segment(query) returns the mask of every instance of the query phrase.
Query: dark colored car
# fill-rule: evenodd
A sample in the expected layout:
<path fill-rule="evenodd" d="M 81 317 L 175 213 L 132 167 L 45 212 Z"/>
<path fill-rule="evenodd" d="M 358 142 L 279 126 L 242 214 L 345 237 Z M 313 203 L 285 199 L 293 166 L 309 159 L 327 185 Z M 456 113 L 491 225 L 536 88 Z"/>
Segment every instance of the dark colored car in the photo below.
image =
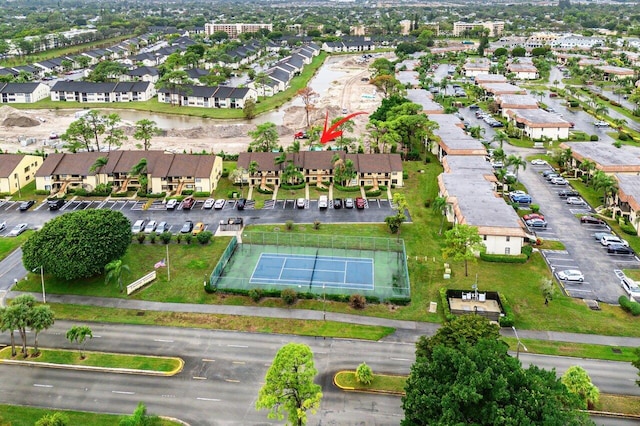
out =
<path fill-rule="evenodd" d="M 19 209 L 21 211 L 25 211 L 32 207 L 35 203 L 35 201 L 33 200 L 27 200 L 29 201 L 25 201 L 20 204 Z"/>
<path fill-rule="evenodd" d="M 554 169 L 550 169 L 542 172 L 542 176 L 546 178 L 548 175 L 552 174 L 556 174 L 556 171 Z"/>
<path fill-rule="evenodd" d="M 192 232 L 194 224 L 193 223 L 191 220 L 187 220 L 183 225 L 180 232 L 183 233 L 188 233 Z"/>
<path fill-rule="evenodd" d="M 342 199 L 340 198 L 335 198 L 333 204 L 334 209 L 341 209 L 343 204 Z"/>
<path fill-rule="evenodd" d="M 47 199 L 48 208 L 51 210 L 59 210 L 65 203 L 66 202 L 62 199 L 49 199 L 48 201 Z"/>
<path fill-rule="evenodd" d="M 242 198 L 238 200 L 236 206 L 238 210 L 244 210 L 246 203 L 246 199 Z"/>
<path fill-rule="evenodd" d="M 591 216 L 586 215 L 580 217 L 580 222 L 584 224 L 588 224 L 605 225 L 606 223 L 602 220 L 598 218 Z"/>
<path fill-rule="evenodd" d="M 611 244 L 607 246 L 607 252 L 611 254 L 635 255 L 635 252 L 629 247 L 625 246 L 621 244 Z"/>
<path fill-rule="evenodd" d="M 525 222 L 529 227 L 545 228 L 547 227 L 547 223 L 545 220 L 539 219 L 532 219 Z"/>
<path fill-rule="evenodd" d="M 566 189 L 558 192 L 558 196 L 562 198 L 579 196 L 579 194 L 577 191 L 568 189 Z"/>
<path fill-rule="evenodd" d="M 195 199 L 191 197 L 188 197 L 183 200 L 182 205 L 183 210 L 190 210 L 195 204 Z"/>

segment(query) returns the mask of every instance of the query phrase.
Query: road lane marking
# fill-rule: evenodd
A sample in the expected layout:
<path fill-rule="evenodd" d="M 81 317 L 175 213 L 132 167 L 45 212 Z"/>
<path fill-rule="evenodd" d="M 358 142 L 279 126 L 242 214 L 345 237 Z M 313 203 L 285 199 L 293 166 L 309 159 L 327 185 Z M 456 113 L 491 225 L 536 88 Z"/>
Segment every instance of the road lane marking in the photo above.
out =
<path fill-rule="evenodd" d="M 228 344 L 227 347 L 244 348 L 248 348 L 248 346 L 246 345 L 240 345 Z"/>
<path fill-rule="evenodd" d="M 206 377 L 196 376 L 191 377 L 195 380 L 207 380 L 207 378 Z"/>
<path fill-rule="evenodd" d="M 205 359 L 207 358 L 201 360 L 204 362 L 215 362 L 215 360 L 211 359 Z"/>
<path fill-rule="evenodd" d="M 238 383 L 240 382 L 239 380 L 231 379 L 225 379 L 226 382 L 234 383 Z"/>
<path fill-rule="evenodd" d="M 154 341 L 159 342 L 173 343 L 174 341 L 175 340 L 165 339 L 154 339 Z"/>
<path fill-rule="evenodd" d="M 51 388 L 53 388 L 53 385 L 37 384 L 37 383 L 32 386 L 36 387 Z"/>
<path fill-rule="evenodd" d="M 242 361 L 232 361 L 232 364 L 236 364 L 243 365 L 246 363 Z"/>
<path fill-rule="evenodd" d="M 391 357 L 390 359 L 392 360 L 401 361 L 410 361 L 410 359 L 404 358 L 395 358 Z"/>
<path fill-rule="evenodd" d="M 220 399 L 210 398 L 198 397 L 195 399 L 199 400 L 206 401 L 220 402 L 221 401 Z"/>
<path fill-rule="evenodd" d="M 117 394 L 134 395 L 135 393 L 136 392 L 122 391 L 112 391 L 112 393 Z"/>

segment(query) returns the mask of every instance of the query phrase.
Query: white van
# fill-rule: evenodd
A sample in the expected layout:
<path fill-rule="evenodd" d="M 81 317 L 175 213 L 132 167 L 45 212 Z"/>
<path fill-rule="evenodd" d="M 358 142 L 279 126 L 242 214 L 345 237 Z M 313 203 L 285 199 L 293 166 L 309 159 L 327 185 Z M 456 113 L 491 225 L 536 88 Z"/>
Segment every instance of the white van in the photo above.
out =
<path fill-rule="evenodd" d="M 621 285 L 631 300 L 633 300 L 637 302 L 640 301 L 640 288 L 635 281 L 625 276 L 621 281 Z"/>
<path fill-rule="evenodd" d="M 328 196 L 324 195 L 322 195 L 319 197 L 318 206 L 320 209 L 324 209 L 328 208 Z"/>
<path fill-rule="evenodd" d="M 137 234 L 143 231 L 146 224 L 146 221 L 144 220 L 137 220 L 134 224 L 132 228 L 132 232 L 133 234 Z"/>

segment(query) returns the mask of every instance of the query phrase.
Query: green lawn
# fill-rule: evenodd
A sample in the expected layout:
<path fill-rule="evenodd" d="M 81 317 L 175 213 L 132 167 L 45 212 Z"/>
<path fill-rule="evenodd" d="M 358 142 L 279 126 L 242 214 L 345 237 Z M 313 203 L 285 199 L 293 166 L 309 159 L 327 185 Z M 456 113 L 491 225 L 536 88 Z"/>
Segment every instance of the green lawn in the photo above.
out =
<path fill-rule="evenodd" d="M 0 425 L 5 426 L 32 426 L 41 418 L 45 415 L 57 411 L 64 412 L 69 421 L 69 425 L 111 426 L 118 425 L 125 416 L 110 414 L 106 414 L 78 411 L 55 410 L 43 408 L 9 405 L 0 405 Z M 153 426 L 177 426 L 183 424 L 178 422 L 162 419 Z"/>
<path fill-rule="evenodd" d="M 340 371 L 334 377 L 334 381 L 339 387 L 351 390 L 370 391 L 374 391 L 399 394 L 404 394 L 404 389 L 406 385 L 407 376 L 395 376 L 374 374 L 372 382 L 368 385 L 363 384 L 357 381 L 354 371 Z"/>
<path fill-rule="evenodd" d="M 27 231 L 17 237 L 13 238 L 7 237 L 0 237 L 0 261 L 6 257 L 17 248 L 31 235 L 32 231 Z"/>
<path fill-rule="evenodd" d="M 0 359 L 7 360 L 11 359 L 22 360 L 41 363 L 48 363 L 64 365 L 73 365 L 137 370 L 146 371 L 151 371 L 176 374 L 182 367 L 183 362 L 178 358 L 135 355 L 95 352 L 84 352 L 85 358 L 81 359 L 79 352 L 68 350 L 40 348 L 40 354 L 36 357 L 31 356 L 24 360 L 18 352 L 16 359 L 11 357 L 11 347 L 9 345 L 0 351 Z"/>
<path fill-rule="evenodd" d="M 277 200 L 294 200 L 298 198 L 306 198 L 305 188 L 298 189 L 292 190 L 294 189 L 286 189 L 279 187 L 277 194 Z M 261 194 L 254 190 L 254 194 Z"/>

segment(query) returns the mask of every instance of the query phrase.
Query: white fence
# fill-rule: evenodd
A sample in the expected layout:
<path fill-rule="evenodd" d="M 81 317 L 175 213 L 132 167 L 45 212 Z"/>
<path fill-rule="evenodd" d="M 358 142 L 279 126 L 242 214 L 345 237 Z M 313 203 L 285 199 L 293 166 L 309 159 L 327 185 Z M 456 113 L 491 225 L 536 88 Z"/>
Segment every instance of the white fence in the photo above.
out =
<path fill-rule="evenodd" d="M 127 295 L 131 294 L 140 288 L 156 279 L 156 272 L 155 270 L 132 283 L 127 286 Z"/>

